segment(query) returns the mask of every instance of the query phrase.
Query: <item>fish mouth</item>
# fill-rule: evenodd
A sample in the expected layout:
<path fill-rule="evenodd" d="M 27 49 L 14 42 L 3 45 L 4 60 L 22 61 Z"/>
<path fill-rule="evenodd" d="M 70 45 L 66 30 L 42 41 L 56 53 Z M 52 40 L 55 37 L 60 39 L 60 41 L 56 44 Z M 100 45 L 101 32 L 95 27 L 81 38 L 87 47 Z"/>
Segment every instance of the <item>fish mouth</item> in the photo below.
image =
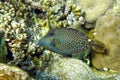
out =
<path fill-rule="evenodd" d="M 46 37 L 48 38 L 45 37 L 43 38 L 38 41 L 38 45 L 41 45 L 42 47 L 46 46 L 50 46 L 53 41 L 53 38 L 51 37 Z"/>
<path fill-rule="evenodd" d="M 37 45 L 41 45 L 41 46 L 45 45 L 44 42 L 44 40 L 42 39 L 38 41 Z"/>

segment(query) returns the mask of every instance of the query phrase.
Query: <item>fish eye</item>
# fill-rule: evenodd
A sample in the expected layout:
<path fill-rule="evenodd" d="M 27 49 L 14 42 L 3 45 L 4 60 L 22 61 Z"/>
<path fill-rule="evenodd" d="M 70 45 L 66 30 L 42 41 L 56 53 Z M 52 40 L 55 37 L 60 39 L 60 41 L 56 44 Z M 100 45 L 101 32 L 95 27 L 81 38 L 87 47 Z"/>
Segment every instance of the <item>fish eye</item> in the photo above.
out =
<path fill-rule="evenodd" d="M 47 37 L 53 36 L 54 35 L 54 31 L 52 31 L 50 30 L 46 36 Z"/>
<path fill-rule="evenodd" d="M 54 32 L 50 32 L 51 37 L 53 34 L 54 36 Z"/>
<path fill-rule="evenodd" d="M 50 36 L 54 35 L 54 31 L 52 30 L 50 30 L 49 33 Z"/>

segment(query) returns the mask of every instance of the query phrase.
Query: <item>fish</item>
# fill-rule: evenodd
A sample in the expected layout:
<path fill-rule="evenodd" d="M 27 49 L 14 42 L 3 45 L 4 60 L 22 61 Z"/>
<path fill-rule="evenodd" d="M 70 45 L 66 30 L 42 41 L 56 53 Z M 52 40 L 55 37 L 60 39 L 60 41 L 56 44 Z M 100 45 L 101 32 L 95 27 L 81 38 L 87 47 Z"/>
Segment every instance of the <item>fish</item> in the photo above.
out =
<path fill-rule="evenodd" d="M 87 36 L 87 35 L 82 32 L 79 31 L 75 29 L 69 28 L 58 28 L 56 29 L 50 29 L 48 33 L 41 39 L 38 41 L 38 45 L 42 46 L 42 47 L 54 52 L 62 55 L 67 56 L 75 57 L 81 59 L 83 59 L 88 56 L 91 50 L 91 43 L 93 46 L 95 50 L 95 41 L 93 45 L 93 41 L 90 40 Z M 96 46 L 98 47 L 96 48 L 98 48 L 100 44 Z M 101 47 L 100 45 L 100 48 L 105 49 L 103 48 L 102 47 L 104 46 Z M 100 51 L 99 49 L 98 51 Z"/>

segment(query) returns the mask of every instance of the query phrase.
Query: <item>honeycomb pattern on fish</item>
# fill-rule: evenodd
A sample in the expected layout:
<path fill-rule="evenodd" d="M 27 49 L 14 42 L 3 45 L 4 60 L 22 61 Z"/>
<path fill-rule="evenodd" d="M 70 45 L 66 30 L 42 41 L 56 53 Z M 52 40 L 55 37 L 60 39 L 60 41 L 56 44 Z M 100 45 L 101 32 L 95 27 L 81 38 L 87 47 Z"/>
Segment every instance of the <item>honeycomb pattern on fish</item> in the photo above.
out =
<path fill-rule="evenodd" d="M 90 46 L 89 45 L 88 39 L 89 39 L 85 34 L 77 30 L 69 28 L 61 28 L 57 29 L 53 29 L 49 31 L 47 35 L 40 40 L 38 44 L 39 44 L 44 47 L 51 50 L 52 51 L 53 51 L 60 54 L 67 55 L 71 55 L 72 53 L 76 53 L 84 51 L 88 49 L 89 49 Z"/>

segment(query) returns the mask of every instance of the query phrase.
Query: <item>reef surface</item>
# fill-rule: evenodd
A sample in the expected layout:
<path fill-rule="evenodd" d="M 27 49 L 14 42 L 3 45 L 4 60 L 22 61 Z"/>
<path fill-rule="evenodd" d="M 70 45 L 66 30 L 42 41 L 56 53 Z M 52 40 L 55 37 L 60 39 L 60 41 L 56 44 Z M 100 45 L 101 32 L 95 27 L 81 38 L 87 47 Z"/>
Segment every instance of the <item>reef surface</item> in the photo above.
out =
<path fill-rule="evenodd" d="M 119 65 L 120 57 L 120 42 L 119 44 L 120 38 L 120 1 L 118 0 L 0 0 L 0 79 L 3 80 L 59 80 L 120 80 L 120 63 Z M 43 38 L 48 32 L 52 27 L 54 29 L 59 28 L 63 28 L 63 27 L 76 29 L 82 32 L 92 40 L 97 40 L 101 42 L 105 45 L 105 49 L 106 49 L 104 53 L 100 53 L 93 51 L 91 51 L 89 57 L 88 55 L 89 62 L 90 60 L 90 65 L 88 65 L 81 60 L 70 57 L 63 56 L 55 53 L 51 51 L 47 50 L 42 47 L 38 45 L 37 45 L 39 40 Z"/>

